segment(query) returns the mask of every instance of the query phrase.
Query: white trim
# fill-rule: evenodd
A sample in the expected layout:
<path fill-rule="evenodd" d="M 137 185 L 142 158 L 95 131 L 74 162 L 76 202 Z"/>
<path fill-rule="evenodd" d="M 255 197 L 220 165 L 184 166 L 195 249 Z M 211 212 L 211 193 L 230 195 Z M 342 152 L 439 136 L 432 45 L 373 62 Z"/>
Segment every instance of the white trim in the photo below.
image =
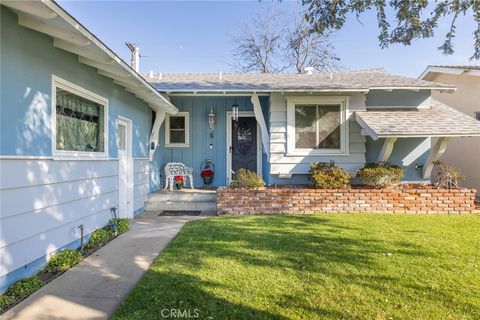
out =
<path fill-rule="evenodd" d="M 232 131 L 231 133 L 232 128 L 231 123 L 232 125 L 232 119 L 233 111 L 227 111 L 226 114 L 226 144 L 227 142 L 226 149 L 226 180 L 227 178 L 226 185 L 229 185 L 232 179 L 232 155 L 230 152 L 230 148 L 232 145 Z M 259 127 L 258 122 L 256 122 L 257 126 L 257 174 L 262 175 L 262 143 L 260 135 L 261 132 Z M 251 117 L 255 118 L 255 115 L 253 111 L 238 111 L 238 117 Z"/>
<path fill-rule="evenodd" d="M 129 119 L 122 116 L 118 116 L 116 123 L 116 130 L 118 135 L 118 125 L 124 125 L 126 128 L 126 150 L 122 152 L 125 152 L 126 152 L 127 168 L 126 167 L 127 173 L 127 200 L 126 217 L 121 217 L 132 219 L 133 215 L 134 195 L 133 196 L 134 188 L 133 149 L 133 129 L 132 120 Z M 118 171 L 119 185 L 118 189 L 119 201 L 120 206 L 120 193 L 122 175 L 120 171 L 120 161 L 119 164 Z M 118 159 L 119 161 L 121 157 L 119 153 Z M 118 152 L 122 151 L 118 149 L 118 144 L 117 147 Z M 120 212 L 120 207 L 119 208 L 119 214 Z"/>
<path fill-rule="evenodd" d="M 251 101 L 253 105 L 254 113 L 255 118 L 260 129 L 260 131 L 263 149 L 267 157 L 268 161 L 270 157 L 270 137 L 268 132 L 268 128 L 264 118 L 263 113 L 259 99 L 257 94 L 253 94 L 251 97 Z"/>
<path fill-rule="evenodd" d="M 461 75 L 465 75 L 480 76 L 480 70 L 471 69 L 467 67 L 463 68 L 458 68 L 447 66 L 428 66 L 422 73 L 418 78 L 418 79 L 422 80 L 428 77 L 430 73 L 441 73 L 446 74 Z"/>
<path fill-rule="evenodd" d="M 422 178 L 426 179 L 431 177 L 431 173 L 434 166 L 435 161 L 436 161 L 443 155 L 446 150 L 447 145 L 450 139 L 450 138 L 446 137 L 442 137 L 437 140 L 430 150 L 430 154 L 427 160 L 424 165 Z"/>
<path fill-rule="evenodd" d="M 270 96 L 269 92 L 257 93 L 254 91 L 238 93 L 214 93 L 204 92 L 200 91 L 200 92 L 195 91 L 194 93 L 187 93 L 189 92 L 184 93 L 178 92 L 180 93 L 172 93 L 168 94 L 168 97 L 187 96 L 187 97 L 194 96 L 208 96 L 219 97 L 232 96 L 237 97 L 241 96 L 246 97 L 251 97 L 253 93 L 254 94 L 258 96 Z"/>
<path fill-rule="evenodd" d="M 165 121 L 165 147 L 172 148 L 172 147 L 176 147 L 183 148 L 190 147 L 189 140 L 190 142 L 189 135 L 190 137 L 189 126 L 190 128 L 189 121 L 189 112 L 178 112 L 174 115 L 166 114 Z M 170 143 L 170 118 L 171 116 L 178 117 L 182 117 L 182 115 L 185 119 L 185 143 Z"/>
<path fill-rule="evenodd" d="M 160 128 L 166 117 L 166 113 L 163 111 L 153 111 L 151 112 L 156 112 L 155 114 L 155 118 L 150 135 L 148 148 L 149 150 L 149 160 L 152 161 L 154 156 L 155 152 L 159 145 L 159 132 Z M 154 144 L 154 148 L 152 150 L 152 144 Z"/>
<path fill-rule="evenodd" d="M 159 87 L 159 91 L 165 93 L 170 96 L 181 95 L 193 95 L 202 94 L 215 96 L 234 95 L 242 94 L 249 95 L 256 93 L 260 94 L 268 94 L 273 92 L 278 93 L 307 93 L 311 94 L 318 93 L 349 93 L 354 92 L 367 93 L 371 90 L 383 90 L 387 91 L 398 90 L 428 90 L 449 91 L 453 92 L 457 89 L 453 86 L 444 87 L 440 86 L 421 86 L 399 87 L 394 86 L 388 87 L 353 88 L 347 88 L 349 87 L 341 88 L 317 89 L 264 89 L 260 90 L 246 89 L 228 89 L 224 88 L 216 89 L 162 89 L 160 81 Z"/>
<path fill-rule="evenodd" d="M 382 146 L 382 148 L 378 157 L 377 162 L 383 162 L 388 161 L 392 153 L 394 145 L 397 140 L 397 138 L 396 137 L 386 138 Z"/>
<path fill-rule="evenodd" d="M 350 96 L 318 96 L 314 97 L 298 96 L 287 96 L 287 156 L 294 156 L 321 155 L 323 156 L 344 155 L 349 155 L 349 104 Z M 295 106 L 300 104 L 338 104 L 340 107 L 341 134 L 340 149 L 301 149 L 295 148 Z"/>
<path fill-rule="evenodd" d="M 0 160 L 53 160 L 53 156 L 36 156 L 18 155 L 0 155 Z"/>
<path fill-rule="evenodd" d="M 61 159 L 70 158 L 90 160 L 99 159 L 103 160 L 108 159 L 108 150 L 109 146 L 108 139 L 108 124 L 109 120 L 108 115 L 108 106 L 109 104 L 108 99 L 82 87 L 52 74 L 51 114 L 52 112 L 52 154 L 54 159 Z M 56 147 L 56 89 L 58 88 L 64 90 L 99 104 L 103 106 L 104 122 L 104 152 L 85 152 L 79 151 L 57 150 Z"/>

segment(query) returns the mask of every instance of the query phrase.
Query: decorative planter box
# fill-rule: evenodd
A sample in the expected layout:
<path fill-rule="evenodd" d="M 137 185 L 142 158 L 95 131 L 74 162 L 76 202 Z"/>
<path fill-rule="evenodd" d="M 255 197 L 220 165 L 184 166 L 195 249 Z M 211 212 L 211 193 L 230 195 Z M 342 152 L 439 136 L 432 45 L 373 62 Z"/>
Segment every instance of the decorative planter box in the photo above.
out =
<path fill-rule="evenodd" d="M 446 189 L 424 188 L 413 189 L 400 186 L 396 188 L 378 189 L 257 189 L 240 189 L 218 188 L 217 193 L 217 214 L 266 214 L 299 213 L 346 212 L 380 212 L 403 213 L 472 213 L 475 209 L 474 202 L 476 189 Z"/>

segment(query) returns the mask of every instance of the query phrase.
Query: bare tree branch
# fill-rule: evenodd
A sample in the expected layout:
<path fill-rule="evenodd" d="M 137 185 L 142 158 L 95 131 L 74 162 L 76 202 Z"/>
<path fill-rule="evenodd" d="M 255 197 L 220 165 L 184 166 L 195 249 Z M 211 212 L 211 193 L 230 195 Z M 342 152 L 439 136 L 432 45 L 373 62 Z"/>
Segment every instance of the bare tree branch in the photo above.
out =
<path fill-rule="evenodd" d="M 329 40 L 329 36 L 312 32 L 310 26 L 300 13 L 295 16 L 295 20 L 291 21 L 277 12 L 271 11 L 267 14 L 257 14 L 250 22 L 243 25 L 242 34 L 234 39 L 237 46 L 233 53 L 235 61 L 232 65 L 236 70 L 243 72 L 253 72 L 268 73 L 293 70 L 299 73 L 304 72 L 306 67 L 312 67 L 318 71 L 331 71 L 339 68 L 339 61 L 334 52 L 334 48 Z"/>
<path fill-rule="evenodd" d="M 286 59 L 288 64 L 294 67 L 295 71 L 299 73 L 303 73 L 306 67 L 312 67 L 317 71 L 331 71 L 339 69 L 339 58 L 335 55 L 333 46 L 329 39 L 329 35 L 320 34 L 311 32 L 309 24 L 302 18 L 296 19 L 292 28 L 286 35 Z"/>
<path fill-rule="evenodd" d="M 242 27 L 242 34 L 233 40 L 239 44 L 232 54 L 236 59 L 233 67 L 242 72 L 249 72 L 254 71 L 262 73 L 269 73 L 281 70 L 277 63 L 277 56 L 281 43 L 281 28 L 279 25 L 279 15 L 276 11 L 271 11 L 266 15 L 256 15 L 249 23 L 245 23 Z"/>

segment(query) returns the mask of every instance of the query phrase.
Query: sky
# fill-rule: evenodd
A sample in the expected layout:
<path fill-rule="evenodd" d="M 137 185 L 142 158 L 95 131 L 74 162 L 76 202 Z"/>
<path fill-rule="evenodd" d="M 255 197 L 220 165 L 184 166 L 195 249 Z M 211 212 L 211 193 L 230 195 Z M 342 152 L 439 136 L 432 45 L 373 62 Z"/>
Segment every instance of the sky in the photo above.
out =
<path fill-rule="evenodd" d="M 232 72 L 232 52 L 235 48 L 234 37 L 240 34 L 242 24 L 249 20 L 253 15 L 270 10 L 272 6 L 278 10 L 292 14 L 300 9 L 297 1 L 129 1 L 86 1 L 60 0 L 59 4 L 121 57 L 125 62 L 130 62 L 130 50 L 124 45 L 127 41 L 137 44 L 141 53 L 140 72 Z M 472 34 L 475 26 L 472 15 L 458 18 L 455 42 L 455 54 L 446 57 L 436 48 L 441 45 L 449 25 L 449 19 L 442 20 L 434 38 L 416 40 L 409 46 L 393 45 L 386 49 L 379 48 L 377 23 L 374 11 L 360 16 L 360 22 L 354 17 L 349 18 L 343 29 L 330 36 L 342 68 L 348 70 L 382 67 L 394 74 L 416 77 L 430 64 L 465 65 L 480 64 L 478 60 L 469 61 L 473 51 L 473 40 Z"/>

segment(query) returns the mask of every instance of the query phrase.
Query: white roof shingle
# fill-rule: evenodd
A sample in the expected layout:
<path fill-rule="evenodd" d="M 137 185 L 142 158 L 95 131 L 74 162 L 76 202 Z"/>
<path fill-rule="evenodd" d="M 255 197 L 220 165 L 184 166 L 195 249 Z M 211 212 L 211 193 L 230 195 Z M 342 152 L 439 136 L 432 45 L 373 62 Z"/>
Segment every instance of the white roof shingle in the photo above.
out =
<path fill-rule="evenodd" d="M 450 137 L 473 136 L 480 136 L 480 121 L 436 100 L 432 99 L 431 108 L 396 108 L 382 109 L 377 107 L 366 111 L 359 111 L 355 112 L 357 122 L 361 125 L 364 130 L 374 139 L 390 137 Z"/>

